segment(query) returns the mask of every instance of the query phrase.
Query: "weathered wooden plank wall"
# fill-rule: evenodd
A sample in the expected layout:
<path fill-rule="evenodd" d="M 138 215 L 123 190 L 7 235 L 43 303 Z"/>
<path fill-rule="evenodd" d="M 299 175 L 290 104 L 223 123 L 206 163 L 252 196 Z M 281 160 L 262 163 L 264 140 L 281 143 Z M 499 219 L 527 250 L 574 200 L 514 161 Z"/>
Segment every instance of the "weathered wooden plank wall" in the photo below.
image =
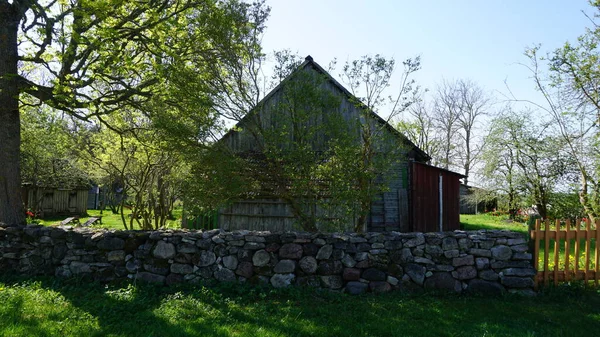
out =
<path fill-rule="evenodd" d="M 408 162 L 410 149 L 406 149 L 406 153 L 403 159 L 391 170 L 388 187 L 389 191 L 384 193 L 372 203 L 368 226 L 368 231 L 409 231 L 409 217 Z M 221 227 L 228 230 L 240 229 L 273 230 L 288 230 L 297 229 L 291 210 L 284 202 L 269 203 L 264 200 L 256 199 L 237 202 L 222 209 L 219 221 Z M 250 113 L 238 124 L 238 128 L 227 133 L 221 141 L 236 153 L 242 153 L 250 151 L 257 151 L 262 140 L 251 131 L 260 128 L 277 128 L 288 116 L 281 116 L 283 112 L 275 107 L 284 99 L 283 88 L 279 87 L 269 94 L 263 102 L 260 113 L 254 112 Z M 375 118 L 365 118 L 364 114 L 358 109 L 356 102 L 352 102 L 344 91 L 336 84 L 330 81 L 326 81 L 321 84 L 323 88 L 339 98 L 338 111 L 350 125 L 359 125 L 352 122 L 369 123 L 373 129 L 381 129 L 382 121 Z M 387 149 L 391 145 L 397 147 L 403 146 L 397 135 L 391 130 L 384 128 L 384 133 L 389 133 L 388 137 L 384 137 L 387 143 L 383 146 L 376 144 L 377 148 Z M 318 137 L 313 145 L 314 151 L 326 151 L 327 141 L 324 137 Z M 309 124 L 317 124 L 323 121 L 325 117 L 321 116 L 312 119 Z M 309 64 L 304 71 L 311 71 L 320 72 L 316 68 Z M 357 141 L 361 138 L 358 130 L 357 135 Z M 288 137 L 295 137 L 291 131 Z"/>
<path fill-rule="evenodd" d="M 54 215 L 85 215 L 87 212 L 87 206 L 88 190 L 80 189 L 76 190 L 64 189 L 27 188 L 27 199 L 26 208 L 36 208 L 34 211 L 44 217 Z"/>

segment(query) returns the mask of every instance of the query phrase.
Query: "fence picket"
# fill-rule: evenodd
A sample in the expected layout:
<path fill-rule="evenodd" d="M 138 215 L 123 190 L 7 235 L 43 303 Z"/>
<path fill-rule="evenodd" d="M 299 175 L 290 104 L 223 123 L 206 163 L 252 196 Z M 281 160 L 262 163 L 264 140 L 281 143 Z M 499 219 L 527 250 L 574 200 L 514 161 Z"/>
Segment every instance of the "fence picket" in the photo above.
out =
<path fill-rule="evenodd" d="M 580 241 L 580 220 L 576 218 L 575 226 L 576 224 L 576 232 L 575 239 L 576 237 L 575 244 L 575 250 L 574 265 L 575 263 L 574 270 L 575 274 L 573 279 L 577 280 L 579 275 L 579 261 Z"/>
<path fill-rule="evenodd" d="M 588 274 L 590 267 L 590 253 L 591 247 L 590 249 L 591 239 L 590 235 L 591 233 L 591 221 L 587 218 L 585 222 L 586 224 L 586 236 L 585 257 L 585 273 L 584 277 L 585 283 L 587 286 L 589 279 L 589 272 Z"/>
<path fill-rule="evenodd" d="M 539 268 L 539 250 L 540 240 L 541 230 L 540 232 L 541 221 L 540 219 L 536 219 L 535 223 L 535 227 L 533 233 L 535 242 L 534 255 L 534 262 L 535 270 L 537 271 Z M 539 273 L 536 272 L 535 278 L 535 285 L 536 289 L 537 289 L 539 281 Z"/>
<path fill-rule="evenodd" d="M 571 224 L 570 219 L 567 219 L 565 223 L 566 228 L 565 241 L 565 282 L 569 282 L 570 278 L 570 274 L 569 270 L 570 264 L 570 233 L 570 228 Z"/>
<path fill-rule="evenodd" d="M 549 220 L 545 219 L 544 241 L 545 248 L 544 253 L 544 271 L 543 275 L 544 281 L 544 285 L 547 286 L 549 282 L 549 237 L 550 239 L 549 230 L 550 224 Z"/>
<path fill-rule="evenodd" d="M 555 223 L 555 230 L 554 257 L 554 276 L 553 274 L 554 282 L 554 286 L 558 285 L 559 255 L 559 245 L 560 241 L 559 238 L 560 220 L 556 220 Z"/>
<path fill-rule="evenodd" d="M 552 278 L 553 284 L 557 285 L 561 282 L 567 282 L 581 280 L 588 286 L 592 283 L 596 286 L 600 286 L 600 219 L 593 221 L 589 219 L 577 219 L 573 222 L 569 220 L 556 220 L 554 224 L 555 228 L 551 229 L 552 223 L 548 220 L 543 221 L 545 228 L 541 229 L 542 221 L 536 219 L 535 228 L 531 229 L 530 235 L 533 252 L 534 266 L 536 267 L 535 284 L 536 290 L 542 283 L 547 286 Z M 554 240 L 553 251 L 553 269 L 549 269 L 550 257 L 550 240 Z M 564 249 L 564 261 L 561 261 L 561 244 Z M 540 249 L 544 249 L 543 257 L 540 256 Z M 573 267 L 569 266 L 571 262 L 575 263 Z M 575 252 L 570 253 L 572 246 Z M 545 241 L 542 247 L 541 240 Z M 575 230 L 570 226 L 575 225 Z M 565 227 L 561 229 L 563 222 Z M 563 246 L 561 240 L 565 241 Z M 571 241 L 575 242 L 573 247 Z"/>
<path fill-rule="evenodd" d="M 598 243 L 599 243 L 600 239 L 600 232 L 599 227 L 600 223 L 600 219 L 596 219 L 595 224 L 595 235 L 596 233 L 595 240 L 595 257 L 594 280 L 595 286 L 598 286 L 599 282 L 599 262 L 600 257 L 599 255 L 600 247 Z"/>

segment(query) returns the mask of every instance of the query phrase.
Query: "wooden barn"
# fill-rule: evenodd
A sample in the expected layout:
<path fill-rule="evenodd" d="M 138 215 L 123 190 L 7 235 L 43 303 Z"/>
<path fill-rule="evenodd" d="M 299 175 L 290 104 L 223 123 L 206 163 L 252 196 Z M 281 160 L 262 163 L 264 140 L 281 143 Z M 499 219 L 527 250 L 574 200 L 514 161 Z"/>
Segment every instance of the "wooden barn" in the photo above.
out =
<path fill-rule="evenodd" d="M 25 208 L 35 213 L 37 217 L 43 218 L 45 217 L 62 215 L 67 216 L 83 216 L 87 214 L 88 191 L 89 187 L 71 188 L 67 189 L 35 186 L 28 184 L 23 184 L 23 196 Z"/>
<path fill-rule="evenodd" d="M 313 73 L 327 79 L 318 87 L 337 97 L 335 109 L 342 114 L 344 119 L 357 121 L 384 130 L 388 142 L 402 151 L 395 151 L 399 157 L 390 171 L 379 173 L 386 176 L 387 192 L 382 193 L 372 201 L 367 223 L 367 231 L 426 231 L 453 230 L 459 228 L 459 180 L 463 175 L 427 165 L 430 157 L 373 111 L 370 110 L 366 121 L 357 104 L 358 100 L 309 56 L 302 64 L 267 95 L 259 104 L 260 108 L 249 113 L 229 132 L 219 141 L 239 156 L 260 152 L 261 144 L 252 133 L 250 125 L 272 126 L 285 120 L 269 110 L 271 103 L 281 100 L 282 91 L 300 74 Z M 218 226 L 226 230 L 235 230 L 239 229 L 285 231 L 299 229 L 289 201 L 265 195 L 258 195 L 255 197 L 236 201 L 221 208 L 218 213 Z M 349 222 L 344 230 L 351 230 L 354 224 Z M 313 123 L 319 123 L 325 116 L 318 116 Z M 316 135 L 316 139 L 326 139 L 327 135 Z M 355 138 L 361 139 L 359 130 Z M 316 152 L 323 150 L 317 147 Z M 327 111 L 321 113 L 326 116 Z"/>

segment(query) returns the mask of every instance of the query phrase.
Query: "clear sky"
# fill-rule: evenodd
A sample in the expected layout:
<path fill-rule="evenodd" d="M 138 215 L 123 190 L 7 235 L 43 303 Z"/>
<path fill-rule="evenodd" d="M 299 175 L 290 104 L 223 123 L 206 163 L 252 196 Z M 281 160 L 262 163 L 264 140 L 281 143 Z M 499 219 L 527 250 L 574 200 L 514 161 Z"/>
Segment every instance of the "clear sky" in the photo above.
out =
<path fill-rule="evenodd" d="M 268 28 L 263 40 L 263 46 L 267 52 L 287 48 L 304 56 L 309 54 L 324 67 L 334 58 L 338 58 L 338 70 L 344 61 L 356 59 L 365 54 L 380 54 L 400 60 L 417 55 L 422 56 L 422 69 L 415 78 L 423 87 L 432 88 L 443 79 L 469 78 L 490 91 L 506 92 L 505 80 L 518 98 L 538 101 L 527 70 L 518 64 L 528 62 L 523 53 L 526 47 L 540 43 L 544 51 L 550 51 L 562 45 L 567 40 L 573 41 L 591 25 L 582 12 L 594 13 L 586 0 L 548 0 L 544 1 L 514 0 L 447 1 L 435 0 L 424 1 L 294 0 L 268 0 L 267 4 L 271 7 L 271 16 L 267 23 Z"/>

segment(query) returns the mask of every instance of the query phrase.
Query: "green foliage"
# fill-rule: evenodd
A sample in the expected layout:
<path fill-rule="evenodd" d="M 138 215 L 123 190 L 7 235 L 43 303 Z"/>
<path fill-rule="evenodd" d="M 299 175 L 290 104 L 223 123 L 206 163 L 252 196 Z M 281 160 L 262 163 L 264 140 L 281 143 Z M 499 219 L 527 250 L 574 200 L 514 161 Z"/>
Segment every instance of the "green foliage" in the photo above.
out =
<path fill-rule="evenodd" d="M 21 110 L 21 178 L 23 182 L 37 186 L 53 188 L 73 188 L 89 185 L 89 178 L 78 162 L 73 147 L 72 130 L 69 130 L 69 123 L 63 114 L 46 106 L 33 107 L 27 106 Z"/>

